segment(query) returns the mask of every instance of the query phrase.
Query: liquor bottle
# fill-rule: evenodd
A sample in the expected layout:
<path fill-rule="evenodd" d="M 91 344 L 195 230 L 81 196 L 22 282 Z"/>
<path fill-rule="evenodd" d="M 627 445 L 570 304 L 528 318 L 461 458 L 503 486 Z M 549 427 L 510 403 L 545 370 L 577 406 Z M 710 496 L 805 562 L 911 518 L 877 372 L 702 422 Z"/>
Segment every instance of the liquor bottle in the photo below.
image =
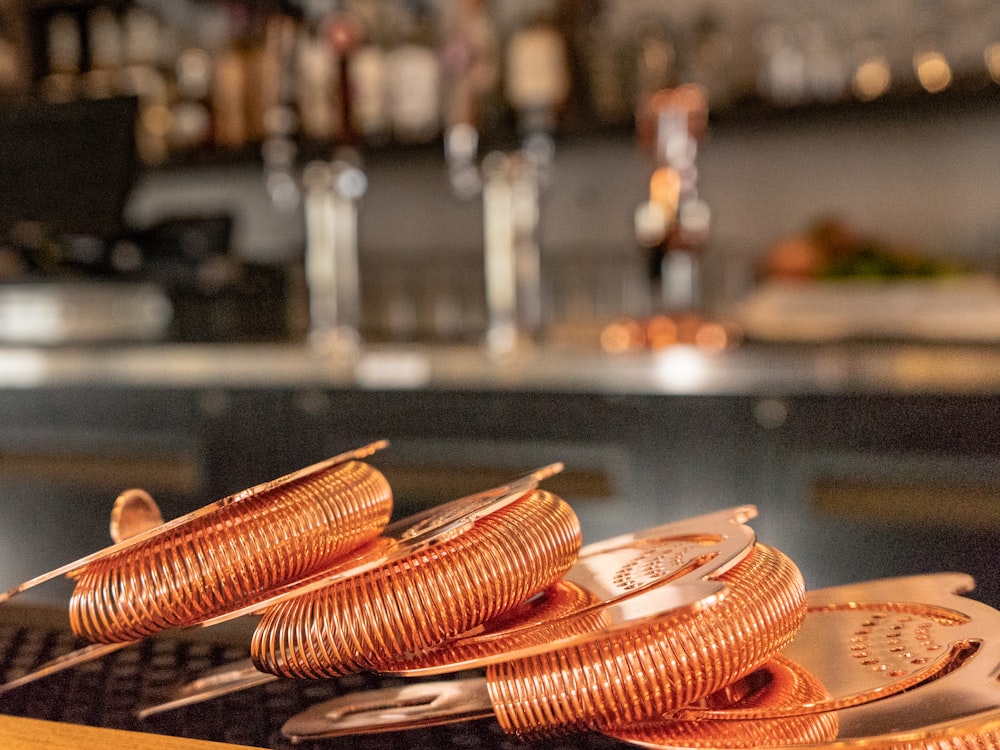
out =
<path fill-rule="evenodd" d="M 41 82 L 42 95 L 49 101 L 56 102 L 72 101 L 77 95 L 77 83 L 82 64 L 82 34 L 76 18 L 68 12 L 60 12 L 53 15 L 47 23 L 46 34 L 47 70 Z"/>
<path fill-rule="evenodd" d="M 298 209 L 301 201 L 301 191 L 296 174 L 296 162 L 298 151 L 296 140 L 300 126 L 299 116 L 295 104 L 294 60 L 298 32 L 296 20 L 279 12 L 267 19 L 260 69 L 263 137 L 261 148 L 265 177 L 265 186 L 273 206 L 281 212 L 291 212 Z"/>
<path fill-rule="evenodd" d="M 505 60 L 506 80 L 506 96 L 511 106 L 518 114 L 519 125 L 522 132 L 553 132 L 557 123 L 559 110 L 568 98 L 571 85 L 568 56 L 564 38 L 555 25 L 545 20 L 538 20 L 527 24 L 516 30 L 507 41 Z"/>
<path fill-rule="evenodd" d="M 237 44 L 231 44 L 215 57 L 211 94 L 212 117 L 214 128 L 214 142 L 217 147 L 236 149 L 246 144 L 249 139 L 247 112 L 249 89 L 247 57 Z"/>
<path fill-rule="evenodd" d="M 321 141 L 331 141 L 340 128 L 337 117 L 335 93 L 339 85 L 337 63 L 335 52 L 323 37 L 304 25 L 299 29 L 296 56 L 295 99 L 300 119 L 301 134 L 308 140 Z"/>
<path fill-rule="evenodd" d="M 708 207 L 698 195 L 696 159 L 699 143 L 708 127 L 708 93 L 698 84 L 683 84 L 677 87 L 662 90 L 649 98 L 637 125 L 640 141 L 652 155 L 653 169 L 649 182 L 649 196 L 636 213 L 637 236 L 641 244 L 650 249 L 651 273 L 655 285 L 659 286 L 660 306 L 667 313 L 686 313 L 695 311 L 700 305 L 699 255 L 708 233 Z"/>
<path fill-rule="evenodd" d="M 450 6 L 452 11 L 441 19 L 442 34 L 440 43 L 442 72 L 445 90 L 443 108 L 446 127 L 464 123 L 476 126 L 488 126 L 492 119 L 487 111 L 491 106 L 489 101 L 497 92 L 501 75 L 500 44 L 497 31 L 490 16 L 486 0 L 458 0 Z"/>
<path fill-rule="evenodd" d="M 353 98 L 353 107 L 352 112 L 353 126 L 359 134 L 361 140 L 367 144 L 378 145 L 385 144 L 391 137 L 392 125 L 389 112 L 388 95 L 388 83 L 389 73 L 388 55 L 384 45 L 379 41 L 368 37 L 352 56 L 348 67 L 349 83 Z"/>
<path fill-rule="evenodd" d="M 211 100 L 214 61 L 208 51 L 198 46 L 190 46 L 183 50 L 176 59 L 175 70 L 176 99 L 172 107 L 172 125 L 170 137 L 172 147 L 177 150 L 189 150 L 208 145 L 212 141 L 213 131 Z"/>
<path fill-rule="evenodd" d="M 499 40 L 484 0 L 458 0 L 451 8 L 452 14 L 442 19 L 441 59 L 443 88 L 443 111 L 445 156 L 453 191 L 460 198 L 471 199 L 480 193 L 482 180 L 477 160 L 481 132 L 496 125 L 495 104 L 490 104 L 497 94 L 500 77 Z"/>
<path fill-rule="evenodd" d="M 30 89 L 29 51 L 27 25 L 20 4 L 0 1 L 0 94 L 24 94 Z"/>
<path fill-rule="evenodd" d="M 122 92 L 123 87 L 122 82 L 123 45 L 121 24 L 111 8 L 104 6 L 99 6 L 88 12 L 86 21 L 89 57 L 89 68 L 81 77 L 80 84 L 83 95 L 90 98 L 109 98 Z"/>
<path fill-rule="evenodd" d="M 442 76 L 438 51 L 432 23 L 426 11 L 417 9 L 405 37 L 388 53 L 386 82 L 388 107 L 394 137 L 400 142 L 419 143 L 429 142 L 441 133 L 441 98 Z"/>
<path fill-rule="evenodd" d="M 151 164 L 159 163 L 167 158 L 171 147 L 170 138 L 174 123 L 174 116 L 170 109 L 171 97 L 168 73 L 164 69 L 164 59 L 169 58 L 171 51 L 164 48 L 163 37 L 163 27 L 159 19 L 149 10 L 137 6 L 126 9 L 120 24 L 122 69 L 119 76 L 121 92 L 137 96 L 140 110 L 137 132 L 137 143 L 140 155 L 144 162 Z"/>

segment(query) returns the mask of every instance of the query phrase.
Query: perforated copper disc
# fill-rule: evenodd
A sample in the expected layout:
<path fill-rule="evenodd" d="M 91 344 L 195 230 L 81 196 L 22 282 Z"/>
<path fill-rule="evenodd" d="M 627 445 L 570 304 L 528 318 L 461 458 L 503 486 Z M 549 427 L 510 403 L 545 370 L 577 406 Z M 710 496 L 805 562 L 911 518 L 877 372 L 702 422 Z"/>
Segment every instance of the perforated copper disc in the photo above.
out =
<path fill-rule="evenodd" d="M 871 582 L 810 592 L 810 609 L 799 634 L 783 653 L 786 661 L 823 688 L 823 694 L 807 698 L 789 694 L 753 705 L 691 705 L 661 719 L 636 726 L 609 728 L 609 733 L 648 748 L 837 748 L 894 750 L 981 750 L 1000 746 L 1000 612 L 956 593 L 971 589 L 971 578 L 958 574 L 938 574 Z M 757 737 L 751 745 L 744 742 L 744 728 L 800 719 L 824 719 L 837 731 L 827 738 Z M 677 723 L 686 726 L 694 722 L 712 741 L 705 744 L 676 733 Z"/>

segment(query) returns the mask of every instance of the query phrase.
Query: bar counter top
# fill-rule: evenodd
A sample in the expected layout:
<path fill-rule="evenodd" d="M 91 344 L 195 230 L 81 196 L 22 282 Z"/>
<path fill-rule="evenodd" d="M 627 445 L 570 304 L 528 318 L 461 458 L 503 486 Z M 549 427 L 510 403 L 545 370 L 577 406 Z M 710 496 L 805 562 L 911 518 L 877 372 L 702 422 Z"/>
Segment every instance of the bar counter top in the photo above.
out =
<path fill-rule="evenodd" d="M 366 346 L 355 357 L 317 355 L 301 344 L 170 344 L 48 348 L 0 347 L 0 388 L 94 385 L 132 387 L 192 388 L 207 387 L 258 388 L 277 387 L 337 389 L 532 392 L 643 395 L 769 395 L 910 394 L 979 395 L 1000 394 L 1000 347 L 893 343 L 808 346 L 774 346 L 748 345 L 723 353 L 708 353 L 686 347 L 611 356 L 595 350 L 538 347 L 497 358 L 474 346 Z"/>

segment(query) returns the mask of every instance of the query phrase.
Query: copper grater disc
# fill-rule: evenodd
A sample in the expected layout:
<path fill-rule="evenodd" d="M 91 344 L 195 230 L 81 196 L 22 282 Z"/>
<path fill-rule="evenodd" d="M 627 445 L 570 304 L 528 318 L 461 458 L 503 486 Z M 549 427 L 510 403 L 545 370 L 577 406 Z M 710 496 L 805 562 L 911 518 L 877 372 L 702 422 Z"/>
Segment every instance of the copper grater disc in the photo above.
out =
<path fill-rule="evenodd" d="M 77 580 L 69 605 L 71 627 L 75 634 L 103 644 L 131 642 L 170 627 L 187 626 L 258 597 L 273 588 L 310 573 L 378 534 L 388 522 L 392 511 L 392 491 L 383 475 L 361 460 L 385 444 L 375 443 L 237 493 L 172 521 L 162 524 L 9 590 L 0 601 L 62 574 Z"/>
<path fill-rule="evenodd" d="M 972 579 L 960 574 L 936 574 L 870 582 L 810 592 L 808 614 L 799 634 L 783 653 L 785 659 L 825 688 L 825 695 L 803 700 L 793 697 L 754 706 L 689 706 L 669 718 L 610 731 L 614 736 L 648 748 L 874 748 L 878 750 L 967 750 L 1000 747 L 1000 612 L 958 594 L 971 589 Z M 836 731 L 828 738 L 792 741 L 778 736 L 746 745 L 741 726 L 810 717 L 830 719 Z M 710 744 L 692 743 L 671 733 L 677 721 L 711 727 L 719 736 Z"/>
<path fill-rule="evenodd" d="M 389 671 L 410 676 L 444 674 L 486 666 L 486 679 L 427 684 L 410 703 L 399 704 L 392 695 L 348 695 L 306 710 L 288 721 L 282 731 L 300 739 L 360 732 L 378 732 L 459 720 L 479 711 L 495 715 L 506 732 L 553 733 L 657 716 L 710 694 L 752 672 L 789 642 L 805 615 L 805 592 L 800 572 L 785 555 L 757 543 L 746 521 L 756 514 L 750 505 L 584 546 L 579 560 L 563 579 L 571 587 L 567 607 L 550 610 L 536 600 L 527 603 L 500 628 L 490 623 L 480 630 L 449 641 L 424 656 L 397 662 Z M 462 682 L 468 694 L 452 687 Z"/>
<path fill-rule="evenodd" d="M 418 653 L 504 612 L 562 577 L 575 561 L 581 545 L 579 521 L 568 504 L 545 490 L 532 490 L 506 506 L 480 518 L 461 533 L 447 536 L 433 545 L 320 590 L 268 608 L 257 627 L 251 643 L 251 657 L 259 670 L 288 677 L 317 679 L 342 675 L 366 669 L 374 670 L 405 655 Z"/>

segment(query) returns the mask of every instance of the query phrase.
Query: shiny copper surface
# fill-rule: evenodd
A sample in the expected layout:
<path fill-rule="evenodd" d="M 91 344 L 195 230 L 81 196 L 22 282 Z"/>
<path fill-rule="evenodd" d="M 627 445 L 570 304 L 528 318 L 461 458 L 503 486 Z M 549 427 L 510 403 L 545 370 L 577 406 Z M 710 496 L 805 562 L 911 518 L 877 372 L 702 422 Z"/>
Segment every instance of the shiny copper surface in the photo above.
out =
<path fill-rule="evenodd" d="M 802 622 L 806 608 L 804 585 L 797 567 L 782 553 L 757 543 L 746 521 L 756 513 L 750 505 L 588 545 L 562 582 L 571 585 L 558 593 L 561 605 L 548 610 L 543 599 L 528 603 L 502 621 L 449 640 L 423 657 L 397 661 L 391 671 L 412 676 L 455 672 L 485 666 L 486 678 L 411 685 L 369 694 L 346 695 L 308 709 L 288 720 L 282 732 L 300 739 L 356 733 L 384 732 L 493 714 L 507 732 L 551 734 L 653 718 L 703 698 L 749 674 L 786 646 Z"/>
<path fill-rule="evenodd" d="M 792 745 L 829 742 L 837 736 L 837 718 L 835 714 L 827 713 L 761 718 L 742 718 L 706 720 L 694 711 L 686 715 L 682 709 L 681 717 L 673 720 L 653 720 L 637 724 L 625 729 L 610 729 L 610 734 L 638 745 L 653 747 L 749 749 L 778 744 Z M 746 677 L 707 697 L 702 703 L 704 707 L 720 713 L 761 710 L 793 704 L 803 705 L 829 697 L 825 688 L 813 675 L 796 663 L 779 655 Z"/>
<path fill-rule="evenodd" d="M 785 646 L 798 629 L 804 614 L 804 591 L 800 573 L 791 560 L 777 550 L 758 544 L 752 554 L 718 578 L 728 586 L 728 594 L 715 604 L 700 611 L 677 613 L 617 634 L 615 638 L 593 638 L 574 647 L 487 666 L 487 682 L 497 719 L 505 731 L 522 734 L 598 728 L 656 717 L 700 699 L 751 672 Z"/>
<path fill-rule="evenodd" d="M 969 590 L 972 580 L 961 574 L 935 574 L 864 583 L 811 592 L 809 612 L 799 634 L 781 655 L 784 662 L 823 687 L 823 693 L 810 696 L 790 692 L 753 703 L 735 701 L 690 705 L 666 717 L 634 726 L 608 729 L 610 734 L 648 748 L 680 750 L 684 748 L 875 748 L 879 750 L 968 750 L 1000 747 L 1000 625 L 1000 612 L 956 593 Z M 757 734 L 750 745 L 748 728 L 785 726 L 788 721 L 821 720 L 835 732 L 827 737 L 816 737 Z M 678 733 L 678 727 L 699 726 L 698 736 Z"/>
<path fill-rule="evenodd" d="M 77 580 L 69 605 L 71 625 L 75 633 L 98 643 L 133 641 L 170 627 L 195 625 L 206 618 L 260 597 L 274 588 L 314 572 L 381 531 L 388 522 L 392 508 L 392 494 L 385 476 L 363 461 L 351 460 L 331 464 L 325 463 L 219 501 L 208 512 L 194 513 L 181 524 L 166 524 L 146 534 L 136 543 L 101 556 L 69 574 Z"/>
<path fill-rule="evenodd" d="M 505 612 L 563 576 L 577 558 L 581 542 L 579 523 L 571 508 L 559 498 L 543 490 L 534 490 L 482 517 L 458 532 L 444 535 L 433 544 L 332 585 L 267 608 L 253 636 L 250 655 L 260 670 L 290 677 L 309 678 L 332 677 L 364 669 L 378 669 L 408 654 L 417 654 Z"/>
<path fill-rule="evenodd" d="M 379 536 L 339 559 L 333 565 L 279 589 L 246 607 L 234 609 L 204 621 L 201 626 L 207 627 L 248 614 L 258 614 L 304 596 L 318 595 L 348 581 L 358 581 L 377 572 L 409 565 L 430 555 L 434 557 L 473 530 L 486 518 L 517 503 L 538 486 L 540 482 L 562 470 L 562 463 L 554 463 L 539 468 L 513 481 L 439 505 L 389 524 Z M 180 685 L 165 701 L 143 707 L 139 713 L 146 716 L 197 703 L 278 679 L 277 675 L 259 671 L 249 658 L 212 669 L 190 682 Z M 579 528 L 573 515 L 571 536 L 575 537 L 574 548 L 579 548 Z M 566 509 L 559 505 L 560 513 L 565 514 Z"/>
<path fill-rule="evenodd" d="M 656 622 L 667 613 L 698 612 L 715 605 L 728 594 L 727 584 L 718 578 L 753 552 L 756 537 L 746 522 L 757 513 L 753 505 L 740 507 L 622 535 L 582 547 L 578 559 L 560 583 L 564 588 L 558 599 L 569 599 L 557 609 L 548 605 L 545 597 L 527 602 L 506 617 L 504 622 L 489 621 L 484 627 L 448 640 L 438 648 L 386 667 L 390 671 L 411 676 L 450 673 L 575 646 L 597 638 L 608 638 L 643 623 Z"/>
<path fill-rule="evenodd" d="M 518 649 L 531 647 L 575 633 L 586 634 L 602 628 L 605 624 L 602 611 L 594 606 L 600 602 L 593 593 L 570 581 L 562 579 L 504 614 L 489 620 L 471 632 L 448 640 L 436 648 L 432 648 L 385 665 L 383 671 L 408 674 L 453 671 L 457 663 L 476 665 Z"/>

